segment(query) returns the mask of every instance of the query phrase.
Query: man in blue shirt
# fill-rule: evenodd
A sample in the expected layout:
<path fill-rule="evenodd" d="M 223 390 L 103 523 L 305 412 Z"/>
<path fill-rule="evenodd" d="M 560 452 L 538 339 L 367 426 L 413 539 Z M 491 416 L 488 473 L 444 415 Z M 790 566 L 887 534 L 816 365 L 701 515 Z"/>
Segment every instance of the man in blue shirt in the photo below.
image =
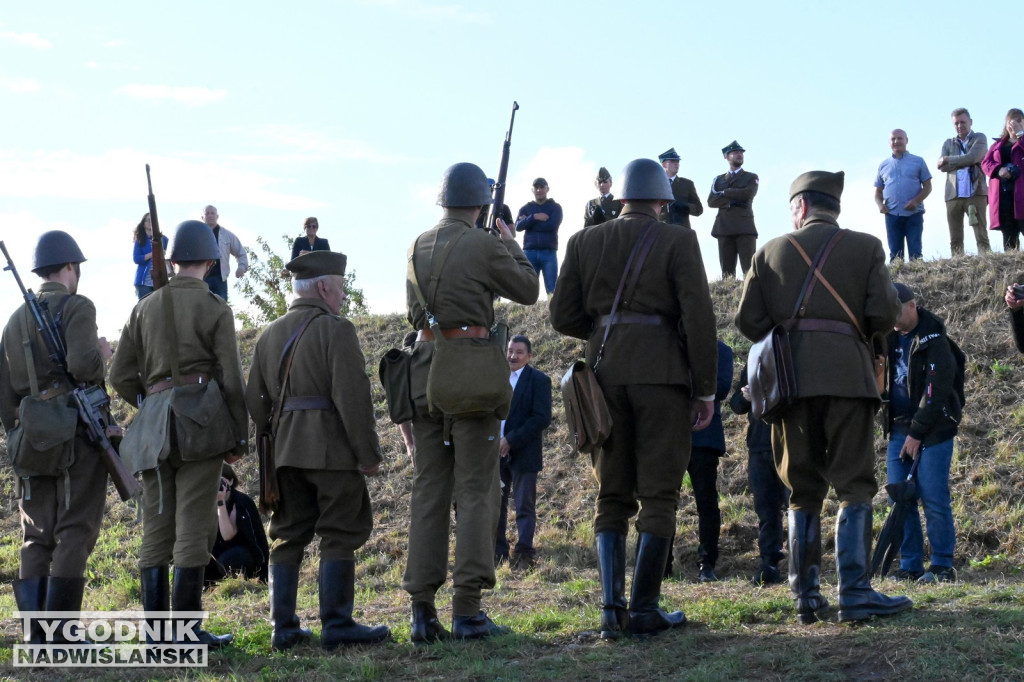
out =
<path fill-rule="evenodd" d="M 890 137 L 892 156 L 880 164 L 875 182 L 875 202 L 880 212 L 885 215 L 887 238 L 889 248 L 890 262 L 900 259 L 922 260 L 923 201 L 931 192 L 931 175 L 923 158 L 906 152 L 908 139 L 906 132 L 901 129 L 894 129 Z"/>
<path fill-rule="evenodd" d="M 515 228 L 517 232 L 521 231 L 525 232 L 523 251 L 538 275 L 543 274 L 545 290 L 549 296 L 554 292 L 558 271 L 557 253 L 558 245 L 558 230 L 563 218 L 562 207 L 548 196 L 549 187 L 545 178 L 537 177 L 532 184 L 535 200 L 528 203 L 520 209 Z"/>

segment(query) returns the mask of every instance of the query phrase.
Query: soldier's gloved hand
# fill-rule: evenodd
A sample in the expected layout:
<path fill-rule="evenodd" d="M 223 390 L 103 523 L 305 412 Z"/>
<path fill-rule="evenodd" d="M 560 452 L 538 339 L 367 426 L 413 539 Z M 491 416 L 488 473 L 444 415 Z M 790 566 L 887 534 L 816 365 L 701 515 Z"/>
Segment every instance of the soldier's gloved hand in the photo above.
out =
<path fill-rule="evenodd" d="M 688 217 L 690 214 L 690 208 L 688 202 L 676 200 L 672 202 L 669 206 L 670 213 L 675 216 L 682 217 Z"/>

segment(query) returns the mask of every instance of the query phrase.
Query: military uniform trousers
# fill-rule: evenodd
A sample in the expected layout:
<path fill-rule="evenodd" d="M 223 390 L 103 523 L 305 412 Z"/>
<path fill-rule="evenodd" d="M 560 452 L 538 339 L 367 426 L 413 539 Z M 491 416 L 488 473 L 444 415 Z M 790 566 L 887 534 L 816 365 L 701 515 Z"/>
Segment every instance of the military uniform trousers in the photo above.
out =
<path fill-rule="evenodd" d="M 611 435 L 600 450 L 592 454 L 592 462 L 599 486 L 594 527 L 595 533 L 610 532 L 627 535 L 629 519 L 639 513 L 636 524 L 637 531 L 667 538 L 674 537 L 676 512 L 682 480 L 690 455 L 691 431 L 689 389 L 680 385 L 631 385 L 602 385 L 612 420 Z"/>
<path fill-rule="evenodd" d="M 373 527 L 371 503 L 364 476 L 360 471 L 308 469 L 284 466 L 277 470 L 280 499 L 277 508 L 271 515 L 269 533 L 271 542 L 270 563 L 300 565 L 304 551 L 316 533 L 321 539 L 319 551 L 322 560 L 354 560 L 354 552 L 368 540 Z"/>
<path fill-rule="evenodd" d="M 742 274 L 745 276 L 750 267 L 753 255 L 756 250 L 756 235 L 746 234 L 731 236 L 717 236 L 720 262 L 723 278 L 727 276 L 735 277 L 735 269 L 738 257 Z"/>
<path fill-rule="evenodd" d="M 142 499 L 143 539 L 139 554 L 139 568 L 147 568 L 168 565 L 172 559 L 176 567 L 187 568 L 208 565 L 217 532 L 216 502 L 223 462 L 221 456 L 202 460 L 183 462 L 175 449 L 168 458 L 160 462 L 157 468 L 143 471 L 143 495 Z"/>
<path fill-rule="evenodd" d="M 454 616 L 475 616 L 479 612 L 481 591 L 495 586 L 494 556 L 496 529 L 501 498 L 499 475 L 499 420 L 493 415 L 454 415 L 447 417 L 451 420 L 450 445 L 443 443 L 444 420 L 418 415 L 413 421 L 413 433 L 416 451 L 410 513 L 408 562 L 402 585 L 414 601 L 433 602 L 436 591 L 446 582 L 452 499 L 457 500 L 452 611 Z"/>
<path fill-rule="evenodd" d="M 84 574 L 88 559 L 97 541 L 102 521 L 107 489 L 107 472 L 98 452 L 82 438 L 77 438 L 75 444 L 75 460 L 69 468 L 67 474 L 54 477 L 39 476 L 31 477 L 19 503 L 23 533 L 21 552 L 20 578 L 52 575 L 56 577 L 79 578 Z"/>
<path fill-rule="evenodd" d="M 874 471 L 874 423 L 875 403 L 872 399 L 817 396 L 798 400 L 772 428 L 773 446 L 776 465 L 781 479 L 791 491 L 790 509 L 816 514 L 820 512 L 830 484 L 834 487 L 842 506 L 871 502 L 878 489 Z"/>

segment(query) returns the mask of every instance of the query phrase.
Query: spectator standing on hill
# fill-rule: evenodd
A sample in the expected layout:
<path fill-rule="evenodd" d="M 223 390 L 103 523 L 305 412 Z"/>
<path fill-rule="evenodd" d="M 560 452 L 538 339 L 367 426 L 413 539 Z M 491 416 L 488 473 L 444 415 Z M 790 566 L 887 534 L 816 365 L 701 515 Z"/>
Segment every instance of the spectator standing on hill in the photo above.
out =
<path fill-rule="evenodd" d="M 304 254 L 316 251 L 331 251 L 328 240 L 317 236 L 319 227 L 318 219 L 315 217 L 308 217 L 304 222 L 303 228 L 305 233 L 305 237 L 299 237 L 294 240 L 291 253 L 291 261 Z"/>
<path fill-rule="evenodd" d="M 134 234 L 133 260 L 137 265 L 134 283 L 138 300 L 153 292 L 152 261 L 153 250 L 152 241 L 153 230 L 150 215 L 147 211 L 136 228 Z M 168 240 L 166 236 L 161 235 L 163 249 L 166 251 Z"/>
<path fill-rule="evenodd" d="M 708 199 L 709 207 L 718 209 L 711 236 L 717 238 L 722 277 L 735 277 L 736 262 L 738 258 L 744 277 L 749 269 L 751 260 L 756 248 L 757 233 L 752 210 L 752 202 L 758 190 L 759 180 L 757 175 L 743 170 L 745 149 L 735 140 L 721 150 L 729 165 L 729 171 L 715 178 Z"/>
<path fill-rule="evenodd" d="M 900 548 L 900 567 L 896 573 L 898 579 L 926 582 L 954 582 L 956 578 L 953 562 L 955 535 L 949 483 L 949 476 L 954 443 L 963 409 L 953 385 L 958 367 L 947 338 L 944 321 L 916 303 L 913 289 L 898 282 L 895 287 L 901 306 L 899 315 L 887 339 L 886 399 L 883 403 L 882 426 L 888 439 L 887 458 L 887 483 L 905 482 L 915 459 L 920 459 L 917 471 L 917 489 L 924 512 L 931 553 L 930 567 L 925 572 L 923 564 L 923 538 L 917 500 L 895 502 L 905 507 L 903 543 Z"/>
<path fill-rule="evenodd" d="M 972 131 L 972 121 L 967 108 L 958 108 L 952 111 L 953 124 L 957 135 L 944 141 L 937 168 L 947 174 L 945 193 L 946 209 L 950 235 L 951 256 L 964 254 L 964 215 L 975 234 L 978 254 L 990 252 L 986 221 L 987 194 L 986 177 L 980 165 L 987 152 L 987 139 L 984 134 Z"/>
<path fill-rule="evenodd" d="M 673 147 L 657 156 L 669 180 L 674 199 L 661 209 L 659 219 L 663 222 L 691 227 L 690 216 L 696 217 L 701 215 L 704 209 L 696 190 L 693 181 L 678 175 L 681 158 Z"/>
<path fill-rule="evenodd" d="M 623 204 L 611 194 L 612 179 L 606 167 L 601 167 L 595 179 L 595 185 L 599 191 L 599 196 L 587 202 L 584 213 L 584 227 L 589 227 L 614 218 L 620 213 Z"/>
<path fill-rule="evenodd" d="M 205 277 L 206 282 L 212 292 L 220 296 L 226 301 L 228 300 L 228 287 L 227 283 L 230 272 L 230 256 L 235 256 L 237 263 L 235 278 L 241 278 L 248 268 L 248 257 L 239 239 L 231 232 L 219 225 L 219 215 L 215 206 L 207 205 L 203 213 L 203 220 L 212 232 L 219 249 L 219 257 Z"/>
<path fill-rule="evenodd" d="M 789 520 L 790 586 L 795 596 L 797 617 L 802 624 L 815 623 L 829 606 L 820 591 L 821 510 L 831 483 L 841 504 L 836 525 L 836 551 L 839 579 L 839 621 L 853 621 L 898 613 L 913 606 L 909 598 L 884 596 L 871 588 L 872 501 L 878 487 L 874 472 L 874 415 L 880 403 L 872 350 L 863 339 L 891 330 L 900 307 L 887 270 L 881 242 L 868 234 L 839 228 L 837 221 L 845 174 L 813 171 L 799 175 L 790 188 L 790 209 L 795 232 L 772 240 L 757 252 L 746 280 L 735 322 L 741 333 L 753 341 L 761 340 L 776 325 L 792 318 L 812 261 L 805 254 L 823 254 L 818 271 L 831 285 L 817 287 L 802 300 L 800 319 L 790 332 L 798 398 L 772 426 L 780 477 L 791 491 Z"/>
<path fill-rule="evenodd" d="M 1002 233 L 1004 251 L 1020 250 L 1020 237 L 1024 223 L 1024 153 L 1024 113 L 1019 109 L 1010 109 L 1006 116 L 1003 134 L 992 145 L 982 161 L 982 170 L 989 179 L 988 191 L 989 213 L 991 229 L 999 229 Z"/>
<path fill-rule="evenodd" d="M 901 129 L 894 129 L 889 137 L 892 155 L 880 164 L 875 181 L 875 201 L 880 213 L 884 214 L 891 263 L 896 260 L 922 260 L 922 247 L 924 200 L 932 190 L 931 175 L 924 160 L 920 157 L 907 152 L 908 135 Z"/>
<path fill-rule="evenodd" d="M 620 217 L 574 234 L 568 242 L 561 281 L 550 303 L 551 326 L 562 334 L 587 340 L 586 363 L 595 367 L 614 425 L 607 441 L 591 456 L 598 488 L 594 526 L 603 598 L 601 638 L 616 638 L 624 629 L 634 634 L 646 634 L 685 624 L 683 612 L 667 613 L 659 607 L 662 582 L 675 531 L 679 492 L 690 454 L 691 430 L 705 429 L 713 417 L 717 360 L 714 313 L 696 234 L 689 228 L 658 222 L 659 210 L 674 198 L 664 169 L 651 159 L 636 159 L 624 168 L 621 195 L 625 205 Z M 653 236 L 646 257 L 640 259 L 632 292 L 611 320 L 610 314 L 632 250 Z M 639 544 L 628 609 L 625 598 L 625 547 L 630 518 L 636 515 Z M 602 342 L 610 324 L 606 345 Z"/>
<path fill-rule="evenodd" d="M 539 177 L 534 180 L 532 187 L 535 199 L 521 208 L 517 219 L 515 229 L 526 233 L 523 242 L 523 251 L 537 274 L 543 275 L 545 289 L 549 297 L 554 290 L 558 274 L 558 230 L 563 218 L 562 207 L 552 199 L 548 198 L 549 186 L 545 178 Z"/>

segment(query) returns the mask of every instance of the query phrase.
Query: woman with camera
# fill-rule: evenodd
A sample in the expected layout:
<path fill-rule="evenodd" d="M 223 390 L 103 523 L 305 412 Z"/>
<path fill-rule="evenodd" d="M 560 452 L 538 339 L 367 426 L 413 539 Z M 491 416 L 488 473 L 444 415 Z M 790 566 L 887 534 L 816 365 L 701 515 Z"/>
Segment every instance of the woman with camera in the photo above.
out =
<path fill-rule="evenodd" d="M 256 505 L 250 497 L 235 489 L 237 477 L 230 465 L 224 464 L 219 492 L 217 498 L 218 534 L 212 553 L 212 559 L 206 571 L 206 582 L 215 582 L 231 574 L 238 574 L 246 578 L 254 578 L 266 583 L 268 568 L 269 546 L 261 518 Z"/>
<path fill-rule="evenodd" d="M 982 162 L 982 170 L 989 179 L 989 191 L 988 195 L 990 222 L 990 229 L 1002 231 L 1004 251 L 1019 250 L 1019 240 L 1024 220 L 1024 179 L 1020 176 L 1024 168 L 1024 112 L 1016 108 L 1008 110 L 1002 136 L 993 143 Z"/>

